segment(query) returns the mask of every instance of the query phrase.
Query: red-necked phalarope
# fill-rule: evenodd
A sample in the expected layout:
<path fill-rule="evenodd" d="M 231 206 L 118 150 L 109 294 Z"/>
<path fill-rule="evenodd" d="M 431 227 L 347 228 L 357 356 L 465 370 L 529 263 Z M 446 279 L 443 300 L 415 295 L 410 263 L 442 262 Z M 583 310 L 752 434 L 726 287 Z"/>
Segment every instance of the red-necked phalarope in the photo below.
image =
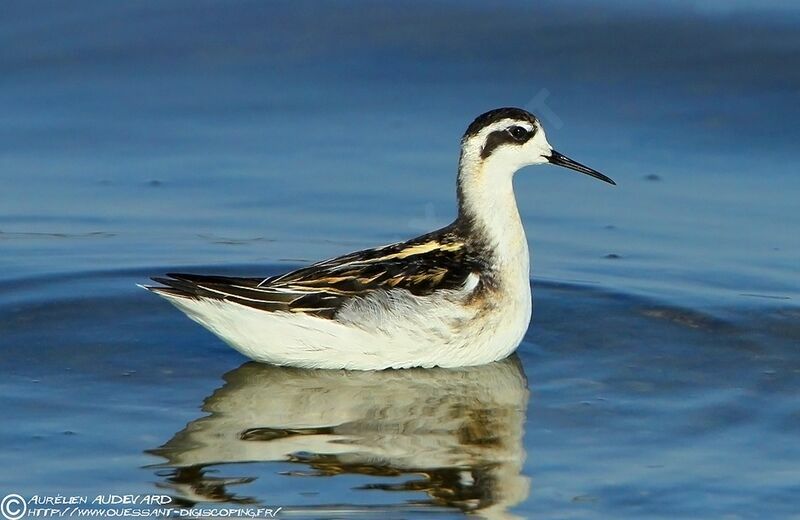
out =
<path fill-rule="evenodd" d="M 266 278 L 243 278 L 169 273 L 166 278 L 153 278 L 164 286 L 145 287 L 163 297 L 246 356 L 267 363 L 329 369 L 372 369 L 445 366 L 452 367 L 484 364 L 509 356 L 519 345 L 529 325 L 532 307 L 529 273 L 529 251 L 512 188 L 512 175 L 523 166 L 548 163 L 566 167 L 615 185 L 609 177 L 559 154 L 550 146 L 538 118 L 519 108 L 501 108 L 485 113 L 473 121 L 462 138 L 457 185 L 459 210 L 457 219 L 449 226 L 408 241 L 361 251 L 325 261 L 285 274 Z"/>

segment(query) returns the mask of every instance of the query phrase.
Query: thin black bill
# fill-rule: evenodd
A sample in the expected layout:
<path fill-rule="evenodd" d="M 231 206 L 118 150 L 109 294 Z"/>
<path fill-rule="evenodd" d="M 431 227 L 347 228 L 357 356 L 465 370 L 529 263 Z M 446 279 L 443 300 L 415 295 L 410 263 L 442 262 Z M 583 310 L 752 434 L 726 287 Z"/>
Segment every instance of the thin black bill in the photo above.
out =
<path fill-rule="evenodd" d="M 567 168 L 586 174 L 616 186 L 616 183 L 610 178 L 595 170 L 577 162 L 569 158 L 554 150 L 552 150 L 551 154 L 548 158 L 548 161 L 552 164 Z"/>

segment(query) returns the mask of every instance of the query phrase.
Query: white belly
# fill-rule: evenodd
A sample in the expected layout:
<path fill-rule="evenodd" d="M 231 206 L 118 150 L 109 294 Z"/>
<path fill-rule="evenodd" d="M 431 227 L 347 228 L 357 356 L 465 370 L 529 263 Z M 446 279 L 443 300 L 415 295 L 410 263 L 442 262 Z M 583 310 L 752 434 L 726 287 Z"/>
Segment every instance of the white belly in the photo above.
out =
<path fill-rule="evenodd" d="M 517 283 L 513 289 L 491 293 L 485 301 L 465 304 L 468 292 L 454 291 L 434 297 L 416 297 L 405 291 L 394 291 L 374 294 L 374 300 L 358 300 L 345 307 L 334 320 L 293 313 L 266 312 L 226 301 L 206 299 L 201 300 L 172 297 L 167 298 L 195 321 L 207 328 L 243 354 L 255 360 L 274 364 L 313 368 L 374 370 L 388 368 L 472 366 L 492 362 L 510 355 L 520 343 L 528 327 L 531 310 L 530 287 L 526 275 L 524 283 Z"/>

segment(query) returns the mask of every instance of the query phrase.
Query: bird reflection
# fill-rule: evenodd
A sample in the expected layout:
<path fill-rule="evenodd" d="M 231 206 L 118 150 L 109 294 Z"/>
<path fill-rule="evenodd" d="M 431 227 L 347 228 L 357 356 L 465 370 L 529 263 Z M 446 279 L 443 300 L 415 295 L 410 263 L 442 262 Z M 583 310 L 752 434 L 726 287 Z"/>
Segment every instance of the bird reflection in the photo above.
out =
<path fill-rule="evenodd" d="M 297 467 L 288 476 L 331 476 L 353 474 L 378 477 L 367 489 L 426 492 L 428 499 L 417 505 L 454 508 L 489 518 L 508 518 L 507 509 L 527 498 L 529 480 L 520 474 L 525 455 L 522 440 L 528 393 L 524 372 L 516 356 L 490 365 L 452 369 L 420 369 L 359 372 L 296 369 L 248 363 L 224 375 L 225 383 L 203 402 L 202 411 L 210 414 L 192 421 L 164 445 L 148 452 L 167 459 L 159 466 L 160 486 L 171 489 L 177 504 L 205 502 L 258 503 L 258 498 L 241 496 L 231 489 L 254 481 L 255 475 L 227 477 L 215 476 L 220 464 L 263 462 L 288 462 Z M 378 483 L 379 477 L 395 477 L 388 483 Z"/>

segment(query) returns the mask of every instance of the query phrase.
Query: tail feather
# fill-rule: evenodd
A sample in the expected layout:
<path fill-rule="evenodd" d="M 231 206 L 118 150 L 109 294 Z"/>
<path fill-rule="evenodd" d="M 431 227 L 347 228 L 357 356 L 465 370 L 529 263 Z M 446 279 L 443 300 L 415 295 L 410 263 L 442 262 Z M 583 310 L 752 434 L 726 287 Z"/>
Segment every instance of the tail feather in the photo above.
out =
<path fill-rule="evenodd" d="M 175 299 L 192 300 L 210 300 L 230 302 L 269 312 L 279 311 L 306 314 L 328 319 L 333 318 L 344 300 L 341 294 L 332 293 L 312 288 L 288 288 L 284 287 L 274 288 L 263 284 L 264 278 L 248 278 L 200 275 L 180 273 L 169 273 L 165 276 L 151 278 L 161 286 L 143 286 L 148 290 L 165 297 L 176 303 Z"/>
<path fill-rule="evenodd" d="M 167 277 L 176 280 L 195 283 L 205 283 L 234 284 L 245 286 L 257 286 L 265 279 L 261 278 L 233 277 L 212 275 L 203 275 L 195 274 L 170 272 L 166 274 Z M 165 283 L 160 278 L 159 283 Z"/>
<path fill-rule="evenodd" d="M 301 297 L 296 294 L 292 294 L 276 292 L 267 292 L 262 290 L 253 290 L 264 278 L 242 278 L 174 273 L 169 273 L 164 277 L 152 277 L 151 279 L 162 286 L 143 286 L 147 290 L 169 298 L 178 298 L 198 300 L 211 300 L 226 301 L 237 303 L 269 312 L 280 311 L 290 311 L 289 306 Z M 311 293 L 311 297 L 317 296 Z"/>
<path fill-rule="evenodd" d="M 172 272 L 165 277 L 152 277 L 151 279 L 162 286 L 142 286 L 148 290 L 162 295 L 196 299 L 203 298 L 222 299 L 219 294 L 208 290 L 190 281 L 183 279 L 174 277 Z"/>

